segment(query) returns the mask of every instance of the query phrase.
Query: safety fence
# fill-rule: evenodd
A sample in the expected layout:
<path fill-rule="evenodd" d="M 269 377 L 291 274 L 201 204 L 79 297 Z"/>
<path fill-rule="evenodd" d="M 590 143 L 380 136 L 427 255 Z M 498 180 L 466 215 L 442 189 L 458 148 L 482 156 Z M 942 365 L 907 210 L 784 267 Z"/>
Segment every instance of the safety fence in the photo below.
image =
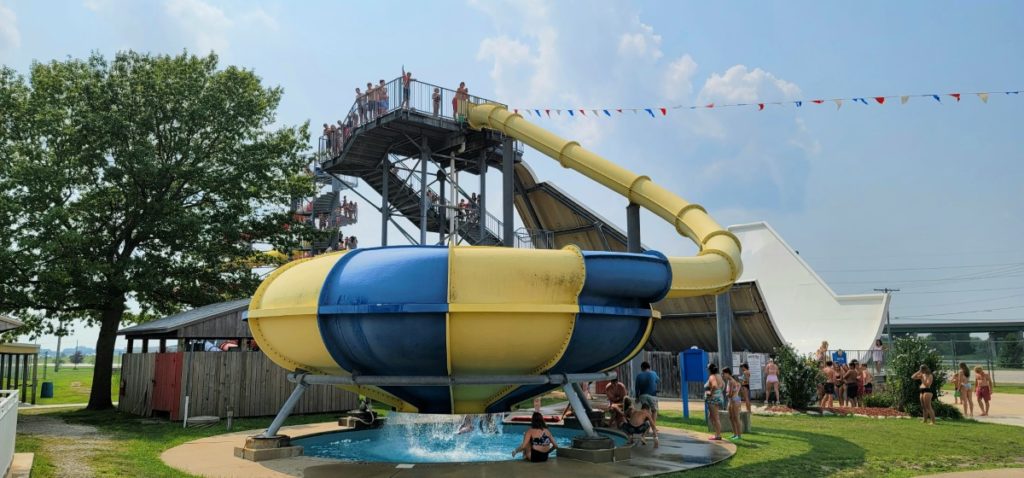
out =
<path fill-rule="evenodd" d="M 1006 335 L 1002 340 L 981 339 L 967 340 L 951 340 L 933 339 L 929 340 L 930 344 L 942 357 L 943 366 L 953 374 L 961 362 L 966 364 L 972 372 L 976 366 L 980 366 L 991 374 L 993 380 L 997 383 L 1007 383 L 1024 384 L 1024 343 L 1018 339 L 1005 339 Z"/>
<path fill-rule="evenodd" d="M 18 414 L 19 394 L 19 390 L 0 390 L 0 469 L 2 469 L 0 476 L 6 476 L 9 470 L 14 456 Z"/>
<path fill-rule="evenodd" d="M 658 374 L 660 381 L 658 389 L 658 396 L 677 399 L 681 397 L 682 381 L 678 358 L 679 353 L 651 351 L 642 351 L 642 361 L 648 362 L 654 372 Z M 765 396 L 766 375 L 763 368 L 771 354 L 746 352 L 734 352 L 733 357 L 733 370 L 738 371 L 741 363 L 749 363 L 751 372 L 751 400 L 763 400 Z M 632 370 L 630 364 L 626 363 L 616 369 L 619 378 L 632 394 L 634 383 L 635 376 L 640 370 Z M 688 397 L 692 399 L 703 399 L 703 384 L 691 382 L 687 387 Z M 709 363 L 718 363 L 718 353 L 708 352 Z"/>

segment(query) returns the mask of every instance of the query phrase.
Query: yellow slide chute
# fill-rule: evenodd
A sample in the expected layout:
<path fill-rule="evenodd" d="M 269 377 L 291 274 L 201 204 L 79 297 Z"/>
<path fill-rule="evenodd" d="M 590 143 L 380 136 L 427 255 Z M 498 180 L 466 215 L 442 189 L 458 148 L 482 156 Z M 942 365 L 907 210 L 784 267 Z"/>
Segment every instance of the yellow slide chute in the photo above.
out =
<path fill-rule="evenodd" d="M 738 238 L 715 222 L 700 205 L 688 202 L 655 183 L 648 177 L 635 174 L 580 146 L 578 142 L 566 140 L 527 121 L 518 114 L 510 112 L 503 106 L 494 104 L 469 104 L 468 119 L 470 127 L 477 129 L 491 129 L 523 142 L 557 161 L 564 167 L 574 170 L 612 190 L 674 225 L 679 234 L 691 239 L 701 249 L 695 257 L 669 257 L 672 273 L 672 283 L 668 298 L 714 295 L 726 291 L 742 273 L 742 265 L 740 259 L 741 246 Z"/>

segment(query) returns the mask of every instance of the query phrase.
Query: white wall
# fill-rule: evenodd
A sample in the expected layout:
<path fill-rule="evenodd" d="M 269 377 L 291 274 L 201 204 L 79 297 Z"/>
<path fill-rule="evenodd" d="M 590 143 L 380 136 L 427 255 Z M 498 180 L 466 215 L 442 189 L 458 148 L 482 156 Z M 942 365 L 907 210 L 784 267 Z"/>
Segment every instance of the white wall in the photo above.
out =
<path fill-rule="evenodd" d="M 828 340 L 831 349 L 867 350 L 881 332 L 888 303 L 885 293 L 837 296 L 828 286 L 766 222 L 729 226 L 730 231 L 738 236 L 742 244 L 742 257 L 744 269 L 740 281 L 757 281 L 765 300 L 768 311 L 783 339 L 804 354 L 813 353 L 823 340 Z"/>

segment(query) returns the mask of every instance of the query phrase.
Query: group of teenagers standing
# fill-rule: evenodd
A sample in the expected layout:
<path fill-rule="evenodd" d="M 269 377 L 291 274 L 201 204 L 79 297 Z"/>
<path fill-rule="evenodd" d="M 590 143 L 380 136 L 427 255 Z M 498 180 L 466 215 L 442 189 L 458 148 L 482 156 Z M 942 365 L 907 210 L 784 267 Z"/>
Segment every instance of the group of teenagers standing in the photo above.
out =
<path fill-rule="evenodd" d="M 730 367 L 723 368 L 720 372 L 717 364 L 708 364 L 709 380 L 704 384 L 705 400 L 708 406 L 708 419 L 715 434 L 708 439 L 715 441 L 722 440 L 719 410 L 727 410 L 733 433 L 728 439 L 735 441 L 742 439 L 742 426 L 740 416 L 741 409 L 745 404 L 748 414 L 750 410 L 750 372 L 748 363 L 740 364 L 740 374 L 735 374 Z M 776 366 L 773 375 L 778 376 L 778 370 Z M 770 360 L 769 365 L 775 365 Z"/>

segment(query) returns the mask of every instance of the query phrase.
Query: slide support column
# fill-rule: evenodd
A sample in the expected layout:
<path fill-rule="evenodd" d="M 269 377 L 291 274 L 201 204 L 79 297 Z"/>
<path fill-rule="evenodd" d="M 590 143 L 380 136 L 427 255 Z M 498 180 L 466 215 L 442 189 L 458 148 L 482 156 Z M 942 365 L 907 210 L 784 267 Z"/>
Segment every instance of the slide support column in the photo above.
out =
<path fill-rule="evenodd" d="M 642 249 L 640 238 L 640 208 L 638 204 L 630 203 L 627 207 L 627 252 L 634 253 L 640 253 Z"/>
<path fill-rule="evenodd" d="M 513 229 L 514 223 L 513 215 L 514 175 L 514 142 L 512 138 L 506 137 L 503 142 L 503 157 L 502 162 L 503 184 L 502 204 L 503 212 L 502 216 L 503 226 L 503 245 L 506 247 L 514 247 L 514 233 Z"/>
<path fill-rule="evenodd" d="M 732 332 L 734 317 L 730 297 L 730 293 L 728 290 L 716 296 L 716 311 L 717 339 L 719 355 L 719 370 L 733 366 L 732 361 Z"/>

